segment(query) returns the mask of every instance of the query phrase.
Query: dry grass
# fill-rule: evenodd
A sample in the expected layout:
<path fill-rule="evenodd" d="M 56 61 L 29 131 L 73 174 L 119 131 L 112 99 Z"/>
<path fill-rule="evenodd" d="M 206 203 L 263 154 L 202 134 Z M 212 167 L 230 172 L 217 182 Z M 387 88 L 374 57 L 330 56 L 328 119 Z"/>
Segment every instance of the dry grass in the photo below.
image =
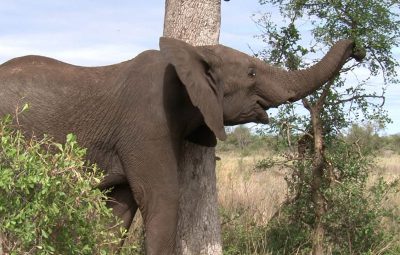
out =
<path fill-rule="evenodd" d="M 221 159 L 217 164 L 217 181 L 219 201 L 221 207 L 228 211 L 236 212 L 239 211 L 244 211 L 258 223 L 263 224 L 267 223 L 277 210 L 286 197 L 287 191 L 287 186 L 284 177 L 285 173 L 281 170 L 277 168 L 261 172 L 253 171 L 258 160 L 274 156 L 265 152 L 254 155 L 246 156 L 242 156 L 238 153 L 232 152 L 221 152 L 217 154 Z M 391 182 L 400 177 L 400 155 L 394 154 L 383 156 L 377 159 L 377 169 L 371 174 L 371 182 L 376 180 L 380 177 L 383 177 L 385 181 Z M 400 194 L 389 196 L 388 203 L 400 205 Z"/>
<path fill-rule="evenodd" d="M 377 160 L 377 164 L 379 167 L 379 174 L 382 174 L 385 179 L 389 181 L 390 181 L 400 176 L 400 155 L 396 154 L 392 154 L 383 157 L 379 157 Z"/>
<path fill-rule="evenodd" d="M 277 168 L 261 172 L 254 171 L 255 165 L 259 160 L 272 157 L 268 152 L 259 152 L 253 155 L 243 156 L 236 152 L 220 152 L 216 155 L 222 159 L 217 162 L 217 180 L 219 204 L 225 210 L 231 212 L 242 212 L 248 220 L 251 217 L 252 221 L 260 225 L 265 225 L 279 208 L 286 198 L 287 190 L 287 186 L 284 178 L 285 174 L 284 171 Z M 400 176 L 400 155 L 387 155 L 377 159 L 378 168 L 373 173 L 371 177 L 371 182 L 381 176 L 387 181 L 393 181 Z M 130 230 L 136 233 L 132 235 L 129 243 L 136 239 L 136 244 L 141 234 L 141 221 L 134 224 Z M 391 204 L 400 205 L 400 193 L 389 197 L 386 203 Z"/>
<path fill-rule="evenodd" d="M 232 221 L 224 219 L 228 224 L 224 225 L 229 237 L 226 241 L 229 247 L 241 246 L 241 251 L 245 250 L 244 254 L 268 254 L 268 246 L 265 242 L 264 238 L 259 238 L 259 233 L 253 231 L 265 231 L 262 229 L 256 230 L 252 227 L 255 222 L 257 226 L 265 226 L 279 208 L 286 198 L 287 190 L 287 186 L 284 178 L 285 173 L 277 168 L 262 172 L 253 171 L 258 160 L 274 157 L 272 155 L 265 152 L 255 154 L 248 156 L 242 156 L 238 153 L 230 152 L 221 152 L 217 154 L 221 159 L 217 164 L 217 180 L 219 203 L 225 213 L 237 214 L 240 218 Z M 379 177 L 383 177 L 385 181 L 392 182 L 400 177 L 400 155 L 386 155 L 377 159 L 377 168 L 372 171 L 370 182 L 376 181 Z M 400 194 L 398 193 L 387 197 L 383 204 L 389 206 L 397 205 L 400 215 Z M 233 224 L 244 227 L 244 233 L 248 238 L 239 238 L 243 234 L 240 229 L 232 225 Z M 261 247 L 262 253 L 258 252 L 254 253 L 254 247 Z M 392 227 L 393 222 L 386 222 Z M 374 254 L 382 254 L 378 252 Z"/>
<path fill-rule="evenodd" d="M 385 181 L 390 182 L 392 182 L 400 179 L 400 155 L 396 154 L 392 154 L 384 157 L 381 157 L 377 159 L 377 163 L 378 167 L 376 175 L 373 175 L 374 178 L 383 177 Z M 388 195 L 388 200 L 384 203 L 391 206 L 396 205 L 397 211 L 400 215 L 400 192 L 396 193 L 389 196 Z"/>
<path fill-rule="evenodd" d="M 217 164 L 217 182 L 219 201 L 220 206 L 226 210 L 232 212 L 245 211 L 248 216 L 252 217 L 256 223 L 261 224 L 267 223 L 277 210 L 286 197 L 286 183 L 284 179 L 284 172 L 276 168 L 261 172 L 254 171 L 255 166 L 258 161 L 265 158 L 272 156 L 266 153 L 241 157 L 238 153 L 230 152 L 226 152 L 217 154 L 221 159 Z"/>

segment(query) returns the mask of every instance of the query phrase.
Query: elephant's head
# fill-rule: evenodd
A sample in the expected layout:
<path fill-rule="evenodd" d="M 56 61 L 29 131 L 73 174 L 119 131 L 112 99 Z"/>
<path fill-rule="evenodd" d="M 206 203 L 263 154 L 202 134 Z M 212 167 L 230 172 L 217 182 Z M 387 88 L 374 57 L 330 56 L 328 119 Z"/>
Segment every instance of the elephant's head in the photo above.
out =
<path fill-rule="evenodd" d="M 224 125 L 233 125 L 251 122 L 262 123 L 268 123 L 268 117 L 266 110 L 284 103 L 298 100 L 312 93 L 337 74 L 349 57 L 353 57 L 359 61 L 364 57 L 362 53 L 355 54 L 353 40 L 343 40 L 336 43 L 321 61 L 308 69 L 297 71 L 286 71 L 269 65 L 258 59 L 222 45 L 195 47 L 179 40 L 168 38 L 160 38 L 160 44 L 161 54 L 174 66 L 181 81 L 186 87 L 192 103 L 199 108 L 207 125 L 220 140 L 225 139 Z"/>

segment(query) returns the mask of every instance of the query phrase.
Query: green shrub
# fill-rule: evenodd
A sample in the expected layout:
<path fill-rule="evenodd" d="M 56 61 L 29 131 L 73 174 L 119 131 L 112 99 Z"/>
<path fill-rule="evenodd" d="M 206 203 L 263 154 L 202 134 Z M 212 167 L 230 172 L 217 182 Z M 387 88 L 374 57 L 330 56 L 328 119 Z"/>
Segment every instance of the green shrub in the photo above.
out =
<path fill-rule="evenodd" d="M 255 133 L 245 126 L 241 125 L 232 130 L 227 130 L 227 139 L 224 141 L 219 141 L 216 148 L 216 152 L 236 152 L 244 157 L 252 155 L 261 152 L 278 151 L 279 142 L 277 138 L 273 136 L 269 135 Z"/>
<path fill-rule="evenodd" d="M 84 162 L 85 149 L 79 147 L 74 135 L 68 135 L 65 145 L 57 144 L 47 137 L 40 140 L 31 139 L 27 140 L 20 131 L 12 128 L 10 115 L 0 120 L 0 239 L 1 243 L 0 250 L 7 254 L 112 254 L 116 246 L 120 241 L 121 231 L 119 223 L 105 203 L 106 195 L 93 187 L 101 181 L 102 175 L 95 165 L 87 166 Z"/>
<path fill-rule="evenodd" d="M 220 214 L 222 219 L 222 223 L 223 255 L 250 255 L 254 254 L 261 255 L 269 254 L 266 244 L 266 240 L 267 226 L 258 225 L 248 213 L 245 208 L 239 209 L 236 211 L 230 211 L 220 208 Z"/>
<path fill-rule="evenodd" d="M 398 181 L 388 182 L 380 178 L 376 181 L 369 179 L 371 170 L 375 168 L 372 156 L 363 153 L 356 144 L 349 144 L 342 140 L 338 139 L 327 146 L 326 159 L 331 171 L 325 171 L 321 189 L 325 201 L 326 209 L 322 222 L 325 233 L 324 247 L 328 254 L 385 254 L 389 255 L 399 254 L 400 249 L 399 228 L 399 216 L 395 211 L 393 205 L 385 203 L 390 194 L 395 194 L 399 186 Z M 279 216 L 270 221 L 267 236 L 267 244 L 272 254 L 309 254 L 312 247 L 311 239 L 315 220 L 315 216 L 310 185 L 312 177 L 310 169 L 312 163 L 311 159 L 295 162 L 292 175 L 286 178 L 289 188 L 289 194 L 293 199 L 282 208 Z"/>

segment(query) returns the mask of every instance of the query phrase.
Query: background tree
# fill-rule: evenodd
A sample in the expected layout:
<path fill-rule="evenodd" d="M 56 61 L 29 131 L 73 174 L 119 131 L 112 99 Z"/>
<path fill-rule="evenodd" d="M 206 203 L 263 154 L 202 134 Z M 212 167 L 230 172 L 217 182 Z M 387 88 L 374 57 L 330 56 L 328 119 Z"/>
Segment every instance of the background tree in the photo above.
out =
<path fill-rule="evenodd" d="M 362 64 L 352 63 L 342 70 L 341 75 L 330 81 L 319 91 L 302 101 L 302 105 L 294 104 L 281 107 L 273 122 L 272 129 L 276 131 L 283 128 L 285 132 L 279 131 L 289 137 L 301 137 L 300 132 L 311 138 L 312 146 L 308 151 L 306 156 L 296 163 L 299 170 L 292 183 L 297 197 L 301 194 L 309 196 L 311 203 L 306 205 L 314 209 L 311 214 L 300 210 L 307 204 L 301 205 L 296 209 L 302 212 L 299 216 L 303 222 L 312 227 L 311 244 L 313 254 L 324 254 L 328 251 L 325 243 L 329 224 L 326 224 L 327 217 L 331 216 L 332 206 L 339 201 L 334 199 L 339 193 L 329 193 L 337 182 L 343 177 L 356 161 L 360 163 L 364 158 L 343 157 L 339 158 L 337 152 L 354 154 L 355 149 L 339 142 L 338 136 L 351 122 L 366 119 L 373 120 L 383 125 L 388 120 L 383 109 L 384 99 L 384 86 L 381 94 L 368 90 L 365 85 L 371 77 L 382 76 L 380 83 L 385 85 L 396 82 L 396 68 L 398 64 L 393 55 L 392 50 L 398 43 L 400 32 L 398 12 L 399 2 L 395 0 L 367 0 L 344 1 L 334 0 L 330 1 L 314 0 L 310 1 L 296 0 L 261 0 L 260 4 L 265 4 L 274 9 L 279 9 L 283 22 L 276 25 L 272 19 L 272 13 L 262 16 L 259 23 L 265 31 L 261 38 L 272 47 L 258 54 L 269 61 L 292 70 L 307 67 L 310 63 L 305 59 L 314 58 L 335 41 L 345 38 L 354 39 L 360 52 L 366 49 L 368 53 L 366 60 Z M 367 78 L 343 75 L 362 67 L 370 72 Z M 366 182 L 363 173 L 369 168 L 365 165 L 358 165 L 354 181 Z M 294 114 L 301 105 L 310 116 Z M 351 253 L 351 242 L 355 242 L 357 234 L 348 237 L 348 245 Z M 307 179 L 304 171 L 312 171 Z M 300 30 L 305 27 L 309 30 Z M 342 166 L 338 165 L 342 160 Z"/>
<path fill-rule="evenodd" d="M 232 139 L 236 146 L 237 145 L 239 148 L 239 149 L 243 151 L 246 146 L 248 146 L 252 139 L 250 129 L 243 125 L 239 125 L 241 126 L 236 127 L 231 134 Z"/>
<path fill-rule="evenodd" d="M 185 151 L 183 159 L 180 163 L 179 181 L 180 185 L 180 203 L 178 223 L 178 232 L 176 248 L 176 254 L 222 254 L 222 250 L 220 232 L 220 223 L 218 213 L 215 167 L 215 149 L 204 147 L 188 142 L 186 142 L 183 149 Z M 220 29 L 221 0 L 207 0 L 203 1 L 187 0 L 166 0 L 166 7 L 164 25 L 164 36 L 183 40 L 193 45 L 208 45 L 217 44 L 219 39 Z"/>

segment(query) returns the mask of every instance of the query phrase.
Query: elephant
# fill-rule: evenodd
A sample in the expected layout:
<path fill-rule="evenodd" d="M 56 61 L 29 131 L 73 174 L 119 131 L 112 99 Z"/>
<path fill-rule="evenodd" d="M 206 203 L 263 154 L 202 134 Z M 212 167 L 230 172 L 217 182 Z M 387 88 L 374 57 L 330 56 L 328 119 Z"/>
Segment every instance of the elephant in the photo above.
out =
<path fill-rule="evenodd" d="M 337 74 L 346 61 L 352 57 L 359 61 L 364 57 L 356 51 L 353 40 L 342 40 L 336 43 L 320 61 L 310 68 L 298 71 L 287 71 L 223 45 L 203 46 L 193 46 L 177 39 L 160 37 L 160 50 L 149 50 L 141 53 L 133 59 L 113 65 L 97 67 L 84 67 L 72 65 L 42 56 L 26 56 L 13 59 L 0 65 L 0 115 L 14 112 L 17 105 L 29 103 L 30 110 L 18 117 L 19 126 L 26 132 L 38 136 L 48 134 L 61 143 L 67 134 L 74 133 L 81 145 L 87 148 L 87 159 L 105 171 L 105 178 L 98 188 L 110 190 L 108 204 L 116 215 L 122 219 L 124 227 L 128 229 L 138 208 L 144 219 L 146 237 L 145 244 L 146 254 L 172 254 L 175 242 L 179 192 L 177 170 L 182 151 L 181 146 L 184 140 L 204 146 L 215 146 L 218 140 L 226 140 L 225 126 L 251 122 L 268 124 L 267 109 L 289 102 L 293 102 L 312 93 Z"/>

